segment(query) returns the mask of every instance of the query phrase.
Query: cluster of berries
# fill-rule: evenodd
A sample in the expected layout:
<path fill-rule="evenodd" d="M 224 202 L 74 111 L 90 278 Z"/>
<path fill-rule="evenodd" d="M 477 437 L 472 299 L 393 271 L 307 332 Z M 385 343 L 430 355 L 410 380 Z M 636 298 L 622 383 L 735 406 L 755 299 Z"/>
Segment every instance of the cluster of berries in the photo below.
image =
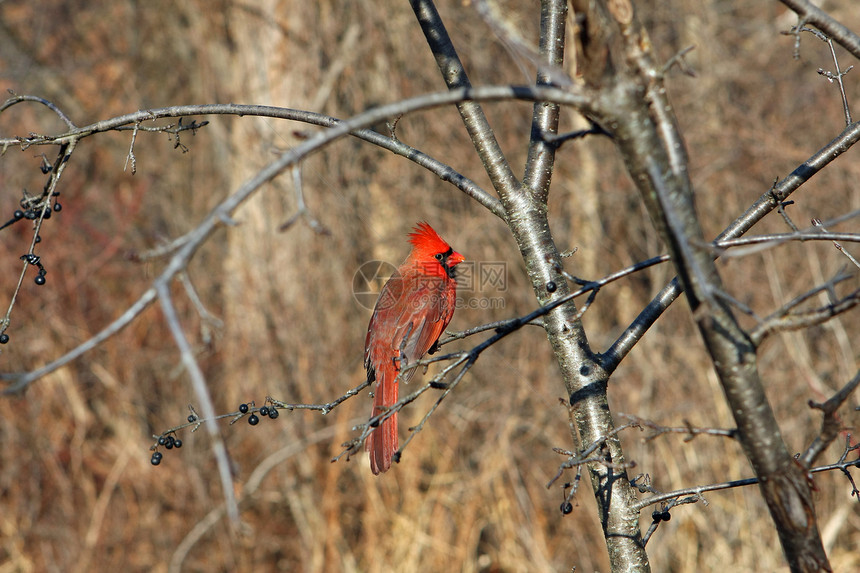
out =
<path fill-rule="evenodd" d="M 254 407 L 253 403 L 243 403 L 239 405 L 238 411 L 242 415 L 248 415 L 248 423 L 253 426 L 257 425 L 260 421 L 260 417 L 267 417 L 273 420 L 279 418 L 279 411 L 274 405 L 268 406 L 264 405 L 255 411 L 251 411 Z M 157 444 L 151 458 L 151 464 L 154 466 L 160 465 L 163 455 L 162 451 L 158 451 L 158 447 L 163 447 L 168 450 L 182 447 L 182 441 L 174 436 L 175 430 L 171 430 L 157 438 Z M 197 415 L 192 413 L 186 418 L 189 424 L 199 423 Z M 0 339 L 6 335 L 0 335 Z"/>
<path fill-rule="evenodd" d="M 34 208 L 28 208 L 24 210 L 19 209 L 14 211 L 13 216 L 15 221 L 23 219 L 34 220 L 38 218 L 41 212 Z M 62 205 L 56 201 L 52 207 L 54 212 L 58 212 L 62 210 Z M 53 215 L 50 209 L 45 212 L 44 219 L 48 219 Z"/>
<path fill-rule="evenodd" d="M 168 450 L 182 447 L 182 441 L 171 434 L 160 436 L 157 441 L 158 445 L 163 447 Z M 151 460 L 151 464 L 155 466 L 159 465 L 163 457 L 163 453 L 157 450 L 152 455 Z"/>
<path fill-rule="evenodd" d="M 24 189 L 23 198 L 19 201 L 21 209 L 16 209 L 13 213 L 12 219 L 0 226 L 0 230 L 22 220 L 35 220 L 42 216 L 43 220 L 51 219 L 53 212 L 58 212 L 62 210 L 62 206 L 57 198 L 61 194 L 58 192 L 51 193 L 54 203 L 50 208 L 46 209 L 41 196 L 32 196 Z"/>
<path fill-rule="evenodd" d="M 260 420 L 260 416 L 264 417 L 268 417 L 274 420 L 278 418 L 280 412 L 273 406 L 263 406 L 258 410 L 259 416 L 255 413 L 251 413 L 248 417 L 248 423 L 253 426 L 258 424 Z M 239 412 L 242 414 L 247 414 L 251 408 L 250 404 L 244 403 L 239 405 Z"/>
<path fill-rule="evenodd" d="M 52 213 L 62 211 L 62 206 L 58 200 L 59 192 L 55 192 L 50 195 L 55 201 L 50 208 L 45 209 L 42 197 L 35 197 L 30 195 L 24 190 L 24 195 L 20 202 L 21 208 L 14 211 L 12 218 L 4 224 L 0 225 L 1 230 L 21 220 L 35 220 L 42 216 L 43 220 L 51 219 Z M 46 270 L 42 264 L 40 257 L 31 252 L 20 257 L 29 264 L 38 267 L 38 273 L 34 280 L 35 284 L 41 286 L 46 283 Z M 52 166 L 43 158 L 42 172 L 46 174 L 52 170 Z M 33 244 L 41 243 L 41 236 L 37 234 Z M 0 341 L 0 345 L 8 342 L 8 336 L 5 336 L 5 341 Z"/>
<path fill-rule="evenodd" d="M 655 510 L 652 514 L 652 518 L 655 523 L 658 523 L 662 521 L 669 521 L 671 518 L 671 513 L 667 510 Z"/>

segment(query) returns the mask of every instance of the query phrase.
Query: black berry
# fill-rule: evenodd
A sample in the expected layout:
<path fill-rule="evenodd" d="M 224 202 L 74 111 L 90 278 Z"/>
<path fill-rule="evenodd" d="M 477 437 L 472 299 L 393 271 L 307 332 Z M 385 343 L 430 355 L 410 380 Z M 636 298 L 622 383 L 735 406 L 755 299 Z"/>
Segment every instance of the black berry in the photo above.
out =
<path fill-rule="evenodd" d="M 167 437 L 165 436 L 160 436 L 158 439 L 158 445 L 163 446 L 165 446 L 168 442 Z"/>
<path fill-rule="evenodd" d="M 23 211 L 21 210 L 16 210 L 13 215 L 13 217 L 17 220 L 23 218 L 25 215 Z"/>
<path fill-rule="evenodd" d="M 652 514 L 652 518 L 654 522 L 667 521 L 671 520 L 671 516 L 668 511 L 663 511 L 655 510 Z"/>
<path fill-rule="evenodd" d="M 572 504 L 568 501 L 566 501 L 561 504 L 560 509 L 563 514 L 567 515 L 573 512 L 573 508 Z"/>
<path fill-rule="evenodd" d="M 275 419 L 279 417 L 279 412 L 276 408 L 272 407 L 271 407 L 269 411 L 269 416 L 271 419 Z"/>
<path fill-rule="evenodd" d="M 240 404 L 239 409 L 240 413 L 244 414 L 248 412 L 249 411 L 249 407 L 248 404 L 244 403 L 242 404 Z"/>
<path fill-rule="evenodd" d="M 8 343 L 9 339 L 9 335 L 4 333 L 0 335 L 0 344 L 4 344 Z"/>
<path fill-rule="evenodd" d="M 58 203 L 55 203 L 53 207 L 53 210 L 57 212 L 61 211 L 62 209 L 62 205 Z"/>
<path fill-rule="evenodd" d="M 546 283 L 546 290 L 548 293 L 552 293 L 556 291 L 557 290 L 557 286 L 555 282 L 554 281 L 550 281 Z"/>
<path fill-rule="evenodd" d="M 259 419 L 257 415 L 255 414 L 251 414 L 248 419 L 249 424 L 253 426 L 258 424 L 259 423 Z"/>
<path fill-rule="evenodd" d="M 37 276 L 34 279 L 35 284 L 40 286 L 45 284 L 46 282 L 45 276 L 41 274 Z"/>
<path fill-rule="evenodd" d="M 264 406 L 260 408 L 259 412 L 261 416 L 265 417 L 269 415 L 269 408 L 266 406 Z"/>
<path fill-rule="evenodd" d="M 151 465 L 155 466 L 159 465 L 162 459 L 163 455 L 159 452 L 156 452 L 152 454 L 151 461 Z"/>
<path fill-rule="evenodd" d="M 194 415 L 192 414 L 187 417 L 187 421 L 190 423 L 193 423 L 197 421 L 197 417 Z"/>
<path fill-rule="evenodd" d="M 182 446 L 182 442 L 180 439 L 176 439 L 174 442 L 174 447 L 179 448 L 183 447 Z"/>

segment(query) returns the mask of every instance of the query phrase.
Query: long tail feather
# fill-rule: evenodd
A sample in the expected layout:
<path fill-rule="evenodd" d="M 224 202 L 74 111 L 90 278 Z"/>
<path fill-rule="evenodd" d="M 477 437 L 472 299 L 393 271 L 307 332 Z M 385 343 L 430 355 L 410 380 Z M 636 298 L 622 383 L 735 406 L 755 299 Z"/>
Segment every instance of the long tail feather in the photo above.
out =
<path fill-rule="evenodd" d="M 393 455 L 399 447 L 397 413 L 385 420 L 371 433 L 366 442 L 366 448 L 370 453 L 371 471 L 376 475 L 386 471 L 390 468 Z M 398 389 L 396 379 L 397 373 L 392 367 L 391 371 L 377 372 L 377 387 L 374 400 L 373 416 L 379 415 L 384 412 L 398 400 Z"/>

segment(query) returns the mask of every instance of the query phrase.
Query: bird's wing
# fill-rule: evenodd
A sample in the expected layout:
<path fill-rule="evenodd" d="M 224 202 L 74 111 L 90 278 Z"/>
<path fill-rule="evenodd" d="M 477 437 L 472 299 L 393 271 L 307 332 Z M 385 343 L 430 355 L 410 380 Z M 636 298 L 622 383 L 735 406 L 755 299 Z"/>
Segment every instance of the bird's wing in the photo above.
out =
<path fill-rule="evenodd" d="M 446 278 L 418 276 L 389 281 L 385 286 L 368 330 L 365 355 L 366 365 L 378 370 L 386 360 L 397 362 L 396 369 L 400 370 L 400 362 L 411 363 L 421 358 L 441 335 L 451 318 L 454 308 L 454 293 Z M 412 370 L 404 377 L 409 378 L 416 370 Z"/>

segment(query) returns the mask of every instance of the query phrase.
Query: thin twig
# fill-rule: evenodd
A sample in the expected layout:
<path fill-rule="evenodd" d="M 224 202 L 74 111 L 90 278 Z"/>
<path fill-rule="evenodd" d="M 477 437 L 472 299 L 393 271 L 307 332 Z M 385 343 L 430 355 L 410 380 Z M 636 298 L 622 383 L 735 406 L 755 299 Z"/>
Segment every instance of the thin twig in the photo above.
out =
<path fill-rule="evenodd" d="M 777 332 L 806 328 L 823 323 L 851 309 L 860 304 L 860 289 L 853 291 L 846 296 L 821 307 L 803 311 L 793 311 L 793 309 L 804 301 L 823 291 L 833 292 L 833 286 L 839 282 L 846 280 L 852 276 L 842 274 L 835 277 L 826 283 L 816 287 L 794 299 L 761 321 L 749 334 L 754 345 L 759 346 L 767 336 Z"/>
<path fill-rule="evenodd" d="M 60 146 L 57 157 L 50 172 L 48 180 L 41 195 L 33 198 L 32 209 L 38 210 L 38 216 L 35 221 L 33 234 L 28 251 L 25 257 L 22 269 L 5 315 L 0 321 L 0 334 L 4 333 L 11 324 L 11 315 L 21 289 L 25 275 L 30 265 L 29 261 L 31 256 L 35 256 L 35 251 L 40 235 L 42 225 L 51 208 L 51 197 L 55 196 L 58 183 L 76 146 L 76 140 Z M 6 389 L 3 393 L 7 393 L 10 389 Z"/>
<path fill-rule="evenodd" d="M 346 400 L 358 394 L 364 389 L 370 386 L 371 382 L 365 379 L 362 383 L 346 392 L 345 394 L 327 403 L 313 404 L 302 404 L 288 403 L 269 397 L 266 399 L 277 407 L 285 409 L 290 411 L 295 410 L 314 410 L 319 411 L 324 415 L 326 415 Z"/>
<path fill-rule="evenodd" d="M 19 103 L 26 102 L 35 102 L 43 105 L 47 107 L 52 111 L 72 130 L 77 129 L 77 127 L 61 109 L 51 102 L 43 98 L 31 95 L 16 95 L 6 100 L 0 107 L 0 114 L 9 108 Z"/>
<path fill-rule="evenodd" d="M 860 269 L 860 262 L 847 251 L 844 248 L 839 242 L 834 240 L 833 243 L 836 248 L 843 254 L 856 266 Z M 814 226 L 820 228 L 822 233 L 828 234 L 829 232 L 820 219 L 815 218 L 811 221 Z"/>
<path fill-rule="evenodd" d="M 131 171 L 132 175 L 136 175 L 136 158 L 134 154 L 134 147 L 136 140 L 137 135 L 140 130 L 140 122 L 135 122 L 128 153 L 127 152 L 126 162 L 124 166 L 123 171 L 127 169 L 129 162 L 131 163 Z"/>
<path fill-rule="evenodd" d="M 580 451 L 574 452 L 557 448 L 552 449 L 557 453 L 568 456 L 568 459 L 560 465 L 556 475 L 546 484 L 547 490 L 561 477 L 566 469 L 570 469 L 584 464 L 597 463 L 613 469 L 626 469 L 635 467 L 635 462 L 629 462 L 620 466 L 607 461 L 605 456 L 592 456 L 592 454 L 604 445 L 607 439 L 626 429 L 638 426 L 632 423 L 618 426 L 611 431 L 605 436 L 601 436 Z"/>
<path fill-rule="evenodd" d="M 310 227 L 315 233 L 323 235 L 330 235 L 331 231 L 319 222 L 312 214 L 307 207 L 304 198 L 301 170 L 301 165 L 296 165 L 292 167 L 293 180 L 293 184 L 296 197 L 297 208 L 295 213 L 284 223 L 279 226 L 278 230 L 283 232 L 293 225 L 299 218 L 305 219 Z"/>
<path fill-rule="evenodd" d="M 855 390 L 860 382 L 860 371 L 848 382 L 833 396 L 823 403 L 817 403 L 810 400 L 808 405 L 812 408 L 821 410 L 823 416 L 821 429 L 819 433 L 804 453 L 799 458 L 805 467 L 810 467 L 820 455 L 838 435 L 842 427 L 836 414 L 839 409 Z"/>
<path fill-rule="evenodd" d="M 504 18 L 499 7 L 487 0 L 475 0 L 473 4 L 475 9 L 497 36 L 513 57 L 525 76 L 529 75 L 522 65 L 523 59 L 538 68 L 538 75 L 547 78 L 548 82 L 558 86 L 565 87 L 573 85 L 573 81 L 565 70 L 559 65 L 555 65 L 547 61 L 545 56 L 534 46 L 528 43 L 517 30 L 515 25 Z"/>
<path fill-rule="evenodd" d="M 787 198 L 811 178 L 844 153 L 860 140 L 860 122 L 854 122 L 843 130 L 838 136 L 814 154 L 782 180 L 772 186 L 751 206 L 718 236 L 717 242 L 742 236 L 772 211 L 787 204 Z M 683 289 L 676 277 L 669 282 L 652 300 L 604 353 L 603 367 L 611 374 L 637 343 L 681 293 Z"/>
<path fill-rule="evenodd" d="M 4 150 L 10 146 L 53 145 L 108 131 L 134 130 L 136 125 L 139 131 L 164 131 L 171 133 L 179 130 L 176 126 L 146 127 L 140 122 L 166 118 L 185 117 L 197 115 L 218 115 L 257 116 L 296 121 L 324 127 L 332 127 L 344 121 L 314 112 L 272 106 L 229 104 L 203 104 L 151 109 L 115 117 L 82 127 L 72 127 L 71 131 L 53 136 L 39 135 L 11 138 L 0 138 L 0 149 Z M 499 200 L 492 196 L 471 180 L 465 177 L 449 166 L 422 152 L 391 137 L 387 137 L 371 129 L 357 128 L 351 135 L 402 156 L 432 172 L 442 180 L 452 184 L 487 208 L 498 217 L 504 218 L 504 210 Z M 0 109 L 4 109 L 27 98 L 31 101 L 42 100 L 34 96 L 20 96 L 9 100 Z M 193 122 L 180 129 L 194 129 L 206 124 Z M 402 116 L 406 111 L 394 114 L 390 117 Z"/>
<path fill-rule="evenodd" d="M 629 414 L 619 413 L 618 416 L 628 419 L 631 422 L 629 426 L 648 428 L 655 431 L 644 438 L 645 441 L 650 441 L 664 434 L 671 433 L 685 434 L 684 442 L 690 442 L 699 435 L 708 435 L 724 437 L 728 437 L 733 439 L 737 438 L 737 429 L 707 428 L 693 426 L 689 421 L 684 420 L 684 426 L 678 427 L 664 426 L 653 421 Z"/>
<path fill-rule="evenodd" d="M 802 24 L 812 24 L 835 40 L 856 58 L 860 59 L 860 37 L 827 13 L 807 0 L 779 0 L 797 14 Z M 795 33 L 798 46 L 799 44 L 799 34 Z"/>
<path fill-rule="evenodd" d="M 224 325 L 222 320 L 210 312 L 205 306 L 199 296 L 186 270 L 181 271 L 178 275 L 179 279 L 184 288 L 186 293 L 200 316 L 201 322 L 201 336 L 205 344 L 211 344 L 212 338 L 212 330 L 218 330 L 222 329 Z"/>
<path fill-rule="evenodd" d="M 189 375 L 194 392 L 201 407 L 203 416 L 207 418 L 214 418 L 216 414 L 204 375 L 197 361 L 194 357 L 191 347 L 186 337 L 172 301 L 168 284 L 163 282 L 157 285 L 156 289 L 163 313 L 169 329 L 180 352 L 182 362 Z M 212 449 L 215 456 L 220 477 L 228 515 L 232 522 L 238 523 L 239 519 L 238 505 L 235 496 L 229 459 L 225 443 L 216 424 L 206 424 L 207 431 L 212 441 Z"/>
<path fill-rule="evenodd" d="M 652 496 L 633 504 L 633 509 L 640 511 L 648 506 L 675 498 L 688 495 L 701 496 L 702 493 L 710 491 L 716 491 L 752 485 L 759 483 L 759 479 L 754 477 L 714 484 L 681 489 Z M 813 468 L 808 471 L 811 473 L 817 473 L 836 470 L 837 469 L 847 473 L 847 470 L 853 467 L 860 467 L 860 458 L 852 461 L 847 462 L 843 460 L 837 463 Z"/>

